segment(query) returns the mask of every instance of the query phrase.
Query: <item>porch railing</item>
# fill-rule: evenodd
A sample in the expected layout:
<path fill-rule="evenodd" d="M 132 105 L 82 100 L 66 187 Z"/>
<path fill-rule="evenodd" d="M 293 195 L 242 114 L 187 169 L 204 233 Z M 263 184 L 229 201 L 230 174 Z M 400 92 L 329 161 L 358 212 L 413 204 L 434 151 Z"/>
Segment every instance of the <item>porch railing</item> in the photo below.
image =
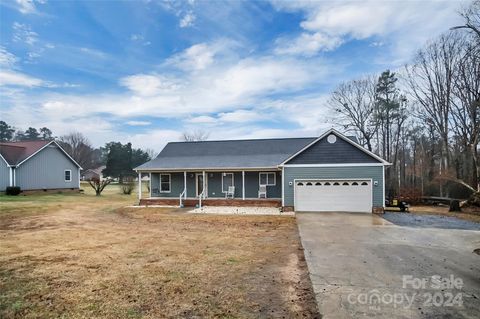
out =
<path fill-rule="evenodd" d="M 179 196 L 179 206 L 182 207 L 183 207 L 183 199 L 186 199 L 186 189 L 184 189 L 182 193 Z"/>
<path fill-rule="evenodd" d="M 199 193 L 199 208 L 203 207 L 202 206 L 202 200 L 204 197 L 204 189 L 200 195 Z"/>

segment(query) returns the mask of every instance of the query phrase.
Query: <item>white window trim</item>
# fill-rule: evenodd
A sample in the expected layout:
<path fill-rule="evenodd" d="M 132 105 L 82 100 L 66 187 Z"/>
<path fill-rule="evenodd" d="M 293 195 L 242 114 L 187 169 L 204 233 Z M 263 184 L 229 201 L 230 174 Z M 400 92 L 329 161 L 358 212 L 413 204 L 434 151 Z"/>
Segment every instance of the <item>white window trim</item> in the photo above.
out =
<path fill-rule="evenodd" d="M 171 174 L 159 174 L 159 192 L 162 193 L 171 193 Z M 168 176 L 169 178 L 169 190 L 167 191 L 162 191 L 162 175 Z"/>
<path fill-rule="evenodd" d="M 67 182 L 71 182 L 72 180 L 72 171 L 70 170 L 65 170 L 64 171 L 64 181 Z M 66 172 L 68 171 L 69 173 L 70 180 L 69 178 L 67 181 L 66 176 Z"/>
<path fill-rule="evenodd" d="M 224 183 L 223 182 L 224 176 L 228 175 L 232 175 L 232 185 L 228 185 L 230 186 L 234 186 L 235 185 L 234 180 L 234 173 L 224 173 L 226 172 L 222 173 L 222 189 L 222 193 L 227 193 L 228 191 L 228 187 L 226 191 L 224 188 L 223 187 L 224 187 Z"/>
<path fill-rule="evenodd" d="M 259 185 L 262 186 L 276 186 L 276 172 L 260 172 L 259 175 Z M 261 181 L 261 175 L 263 174 L 267 174 L 267 179 L 266 177 L 267 184 L 262 184 Z M 268 174 L 273 174 L 274 178 L 273 179 L 273 184 L 269 184 Z"/>

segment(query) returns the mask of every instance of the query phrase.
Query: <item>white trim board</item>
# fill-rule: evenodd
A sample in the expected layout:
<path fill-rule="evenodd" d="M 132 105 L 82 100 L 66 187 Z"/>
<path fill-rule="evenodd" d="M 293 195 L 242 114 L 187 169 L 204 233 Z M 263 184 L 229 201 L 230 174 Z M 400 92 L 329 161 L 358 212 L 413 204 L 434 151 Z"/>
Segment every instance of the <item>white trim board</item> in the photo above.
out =
<path fill-rule="evenodd" d="M 1 154 L 0 153 L 0 158 L 2 158 L 5 163 L 6 163 L 7 167 L 11 167 L 11 166 Z"/>
<path fill-rule="evenodd" d="M 391 163 L 389 163 L 372 152 L 371 152 L 360 145 L 351 140 L 347 137 L 338 131 L 332 128 L 325 132 L 316 139 L 294 154 L 282 162 L 279 166 L 285 165 L 286 163 L 299 155 L 325 137 L 332 133 L 336 135 L 338 137 L 354 146 L 365 153 L 369 155 L 380 162 L 380 164 L 387 165 L 391 165 Z"/>

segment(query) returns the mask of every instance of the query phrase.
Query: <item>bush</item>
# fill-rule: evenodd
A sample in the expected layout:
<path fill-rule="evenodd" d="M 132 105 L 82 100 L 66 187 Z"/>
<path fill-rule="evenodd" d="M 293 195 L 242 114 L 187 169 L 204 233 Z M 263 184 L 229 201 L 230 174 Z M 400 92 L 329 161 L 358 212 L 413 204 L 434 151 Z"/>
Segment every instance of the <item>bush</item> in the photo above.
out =
<path fill-rule="evenodd" d="M 134 189 L 135 185 L 134 182 L 127 182 L 122 185 L 122 188 L 123 194 L 128 195 L 130 195 Z"/>
<path fill-rule="evenodd" d="M 20 194 L 21 192 L 21 188 L 17 186 L 8 186 L 10 187 L 6 187 L 6 195 L 10 195 L 15 196 Z"/>

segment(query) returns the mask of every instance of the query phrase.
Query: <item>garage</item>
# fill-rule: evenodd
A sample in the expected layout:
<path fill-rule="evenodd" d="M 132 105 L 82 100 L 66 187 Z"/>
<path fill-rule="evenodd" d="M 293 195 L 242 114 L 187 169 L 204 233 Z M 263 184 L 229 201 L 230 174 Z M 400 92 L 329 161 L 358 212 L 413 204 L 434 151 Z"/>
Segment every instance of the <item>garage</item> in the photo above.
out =
<path fill-rule="evenodd" d="M 294 199 L 295 197 L 294 205 L 296 211 L 314 212 L 331 211 L 362 212 L 371 213 L 373 204 L 372 201 L 373 196 L 372 191 L 372 180 L 365 179 L 335 180 L 318 179 L 312 180 L 295 180 Z"/>

